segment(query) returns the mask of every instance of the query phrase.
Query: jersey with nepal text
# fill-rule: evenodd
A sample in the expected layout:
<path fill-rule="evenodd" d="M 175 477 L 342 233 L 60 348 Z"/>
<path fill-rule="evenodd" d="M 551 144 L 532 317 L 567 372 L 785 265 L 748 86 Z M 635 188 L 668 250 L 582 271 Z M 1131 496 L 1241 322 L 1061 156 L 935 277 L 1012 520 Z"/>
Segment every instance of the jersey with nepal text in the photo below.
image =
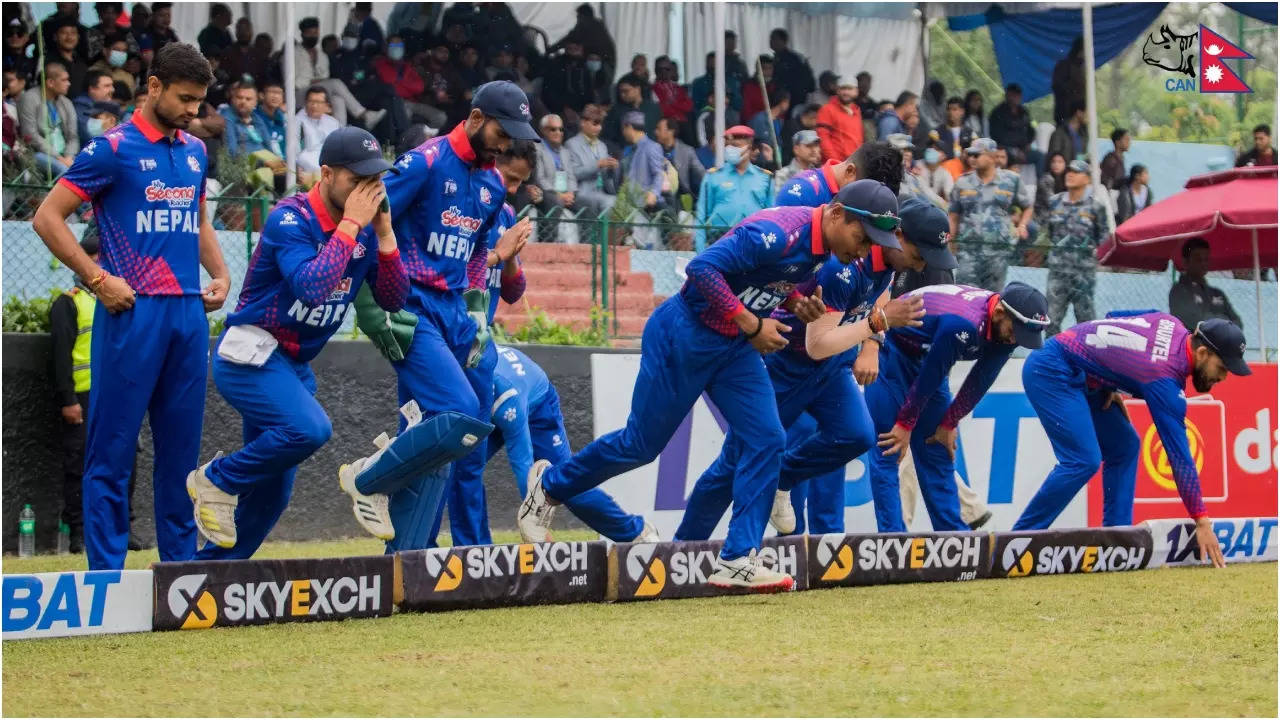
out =
<path fill-rule="evenodd" d="M 907 429 L 913 429 L 926 403 L 947 378 L 953 365 L 960 360 L 976 360 L 939 425 L 954 429 L 960 420 L 969 413 L 990 387 L 1016 346 L 993 339 L 990 314 L 1000 298 L 997 293 L 965 285 L 936 285 L 917 289 L 907 295 L 922 298 L 925 311 L 922 326 L 893 328 L 887 331 L 887 343 L 919 363 L 919 370 L 895 421 Z"/>
<path fill-rule="evenodd" d="M 131 122 L 116 127 L 86 144 L 59 182 L 87 202 L 92 202 L 100 233 L 100 264 L 107 272 L 125 279 L 138 295 L 197 295 L 201 294 L 199 256 L 200 205 L 204 199 L 208 158 L 203 141 L 179 129 L 172 139 L 146 122 L 141 113 L 135 113 Z"/>
<path fill-rule="evenodd" d="M 485 288 L 489 229 L 495 224 L 507 193 L 502 178 L 492 164 L 477 167 L 475 154 L 461 124 L 448 134 L 432 138 L 420 146 L 401 155 L 396 164 L 400 174 L 388 174 L 384 179 L 396 234 L 410 279 L 415 286 L 443 292 Z"/>
<path fill-rule="evenodd" d="M 551 383 L 543 370 L 525 354 L 511 347 L 498 346 L 498 362 L 495 369 L 493 384 L 493 409 L 491 421 L 502 434 L 509 460 L 516 477 L 527 477 L 534 460 L 529 425 L 531 409 L 539 407 L 553 389 Z M 567 443 L 567 438 L 557 435 L 551 439 L 552 444 Z"/>
<path fill-rule="evenodd" d="M 1185 425 L 1186 408 L 1185 384 L 1194 367 L 1189 332 L 1175 317 L 1160 311 L 1136 314 L 1114 313 L 1103 319 L 1082 323 L 1060 333 L 1046 342 L 1059 346 L 1069 363 L 1086 374 L 1092 385 L 1118 389 L 1145 400 L 1168 457 L 1179 494 L 1192 518 L 1205 515 L 1197 471 L 1188 443 Z"/>
<path fill-rule="evenodd" d="M 504 300 L 509 304 L 514 304 L 523 296 L 526 286 L 526 280 L 522 269 L 515 276 L 503 283 L 502 273 L 505 263 L 500 260 L 496 265 L 488 269 L 486 286 L 489 293 L 489 305 L 487 313 L 488 322 L 492 324 L 500 299 Z M 491 229 L 487 243 L 488 248 L 496 248 L 498 240 L 505 231 L 515 224 L 515 210 L 508 204 L 503 203 L 498 220 Z M 518 257 L 513 260 L 520 266 Z"/>
<path fill-rule="evenodd" d="M 881 246 L 872 246 L 870 254 L 849 264 L 841 263 L 838 258 L 831 257 L 816 274 L 816 285 L 822 288 L 824 302 L 829 312 L 843 313 L 838 325 L 853 324 L 867 317 L 879 297 L 891 286 L 894 276 L 894 270 L 885 264 Z M 784 308 L 779 307 L 773 314 L 774 318 L 791 328 L 784 336 L 791 351 L 805 354 L 806 325 Z"/>
<path fill-rule="evenodd" d="M 328 339 L 338 330 L 363 282 L 370 281 L 373 294 L 380 307 L 393 312 L 403 308 L 410 284 L 398 251 L 385 255 L 379 252 L 377 237 L 370 226 L 353 238 L 344 231 L 335 232 L 337 225 L 324 206 L 317 187 L 308 192 L 281 199 L 269 215 L 258 244 L 252 255 L 235 311 L 227 316 L 226 326 L 253 324 L 270 332 L 278 340 L 280 349 L 290 358 L 306 362 L 315 357 Z"/>
<path fill-rule="evenodd" d="M 769 316 L 777 306 L 792 296 L 799 296 L 796 286 L 810 280 L 828 259 L 821 233 L 821 208 L 799 207 L 761 209 L 732 228 L 716 242 L 690 261 L 686 269 L 687 279 L 680 292 L 680 299 L 712 329 L 731 338 L 739 334 L 739 328 L 731 319 L 744 309 L 762 318 Z"/>
<path fill-rule="evenodd" d="M 832 167 L 841 161 L 829 160 L 822 166 L 798 173 L 782 185 L 775 198 L 775 206 L 801 206 L 814 207 L 829 203 L 839 189 Z"/>

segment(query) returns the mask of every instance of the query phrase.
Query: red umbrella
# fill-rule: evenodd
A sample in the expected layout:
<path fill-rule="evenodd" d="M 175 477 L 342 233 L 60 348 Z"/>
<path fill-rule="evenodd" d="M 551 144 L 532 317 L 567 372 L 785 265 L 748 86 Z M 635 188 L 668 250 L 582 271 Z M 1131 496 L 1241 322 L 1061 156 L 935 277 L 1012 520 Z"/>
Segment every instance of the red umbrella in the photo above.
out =
<path fill-rule="evenodd" d="M 1260 266 L 1275 267 L 1277 262 L 1277 167 L 1268 166 L 1239 168 L 1196 176 L 1188 180 L 1183 191 L 1158 202 L 1124 222 L 1098 250 L 1099 262 L 1104 265 L 1163 271 L 1171 259 L 1182 270 L 1181 247 L 1187 238 L 1203 237 L 1211 247 L 1211 270 L 1228 270 Z"/>

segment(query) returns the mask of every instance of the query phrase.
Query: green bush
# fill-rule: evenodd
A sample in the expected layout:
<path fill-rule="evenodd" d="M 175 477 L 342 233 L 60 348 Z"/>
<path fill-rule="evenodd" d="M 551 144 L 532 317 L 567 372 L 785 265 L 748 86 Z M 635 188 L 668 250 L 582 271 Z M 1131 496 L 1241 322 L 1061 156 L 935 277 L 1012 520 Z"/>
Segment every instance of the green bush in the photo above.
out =
<path fill-rule="evenodd" d="M 226 316 L 221 314 L 220 316 L 210 317 L 208 322 L 209 326 L 210 336 L 215 338 L 219 336 L 225 328 Z"/>
<path fill-rule="evenodd" d="M 607 330 L 610 314 L 597 305 L 592 307 L 590 312 L 591 324 L 589 328 L 579 331 L 556 322 L 544 311 L 532 307 L 525 312 L 530 321 L 514 333 L 506 333 L 500 325 L 495 325 L 492 330 L 494 341 L 500 343 L 518 343 L 577 346 L 606 346 L 610 344 Z"/>
<path fill-rule="evenodd" d="M 52 290 L 48 296 L 27 299 L 11 296 L 5 301 L 0 318 L 4 332 L 37 333 L 50 333 L 50 322 L 49 313 L 52 302 L 62 293 L 58 290 Z"/>

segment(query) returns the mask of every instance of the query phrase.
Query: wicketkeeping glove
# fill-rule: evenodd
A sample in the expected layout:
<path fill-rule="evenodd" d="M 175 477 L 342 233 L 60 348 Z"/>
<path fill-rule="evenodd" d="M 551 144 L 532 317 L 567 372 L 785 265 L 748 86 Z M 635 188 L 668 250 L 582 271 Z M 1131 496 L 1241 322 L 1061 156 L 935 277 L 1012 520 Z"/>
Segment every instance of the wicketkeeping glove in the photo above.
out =
<path fill-rule="evenodd" d="M 468 356 L 466 367 L 473 368 L 477 366 L 491 340 L 487 317 L 489 302 L 489 290 L 469 289 L 463 295 L 469 315 L 476 324 L 477 331 Z"/>
<path fill-rule="evenodd" d="M 403 360 L 406 352 L 412 341 L 418 318 L 413 312 L 402 310 L 395 313 L 389 313 L 378 305 L 368 284 L 361 287 L 354 301 L 357 326 L 373 343 L 384 357 L 393 362 Z"/>

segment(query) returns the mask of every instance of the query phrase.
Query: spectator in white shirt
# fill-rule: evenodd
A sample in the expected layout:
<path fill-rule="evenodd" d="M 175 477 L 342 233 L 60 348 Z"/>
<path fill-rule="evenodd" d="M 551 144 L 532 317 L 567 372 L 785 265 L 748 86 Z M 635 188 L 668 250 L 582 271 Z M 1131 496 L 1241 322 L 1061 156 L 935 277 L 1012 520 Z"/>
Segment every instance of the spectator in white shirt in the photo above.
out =
<path fill-rule="evenodd" d="M 343 124 L 347 124 L 349 118 L 364 124 L 371 131 L 383 117 L 387 111 L 367 109 L 355 97 L 342 80 L 330 77 L 329 57 L 318 47 L 320 36 L 319 19 L 308 17 L 299 22 L 299 42 L 295 44 L 296 66 L 294 80 L 294 90 L 301 96 L 315 86 L 324 87 L 331 99 L 332 114 Z"/>
<path fill-rule="evenodd" d="M 341 127 L 340 123 L 331 114 L 331 106 L 328 93 L 323 87 L 313 86 L 306 91 L 304 108 L 296 113 L 302 133 L 302 146 L 297 160 L 301 184 L 310 185 L 320 176 L 319 158 L 322 145 L 329 135 Z"/>

